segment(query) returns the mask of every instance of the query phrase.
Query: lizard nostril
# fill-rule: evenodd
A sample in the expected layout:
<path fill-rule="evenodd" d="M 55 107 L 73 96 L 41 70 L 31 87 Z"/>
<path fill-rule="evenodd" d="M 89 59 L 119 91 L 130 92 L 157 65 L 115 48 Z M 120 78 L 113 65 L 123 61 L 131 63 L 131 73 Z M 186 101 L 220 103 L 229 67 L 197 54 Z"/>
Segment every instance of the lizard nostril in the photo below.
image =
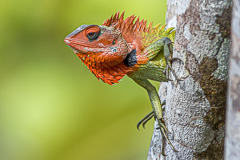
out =
<path fill-rule="evenodd" d="M 64 39 L 64 41 L 67 45 L 68 44 L 71 42 L 67 39 Z"/>

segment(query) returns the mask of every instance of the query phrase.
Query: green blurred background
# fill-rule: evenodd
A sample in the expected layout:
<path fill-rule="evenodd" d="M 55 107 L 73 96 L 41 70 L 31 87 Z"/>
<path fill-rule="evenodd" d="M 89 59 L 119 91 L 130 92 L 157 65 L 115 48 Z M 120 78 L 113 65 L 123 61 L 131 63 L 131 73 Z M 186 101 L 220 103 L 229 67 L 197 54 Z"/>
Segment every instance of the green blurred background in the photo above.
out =
<path fill-rule="evenodd" d="M 155 23 L 164 23 L 166 8 L 166 0 L 131 0 L 112 1 L 106 0 L 67 0 L 0 0 L 0 31 L 1 35 L 0 42 L 0 125 L 0 160 L 146 160 L 153 129 L 153 120 L 147 125 L 146 129 L 136 130 L 136 123 L 152 110 L 146 91 L 125 76 L 119 84 L 111 86 L 97 80 L 63 41 L 66 35 L 82 24 L 100 24 L 110 16 L 118 11 L 125 11 L 125 17 L 134 14 Z"/>

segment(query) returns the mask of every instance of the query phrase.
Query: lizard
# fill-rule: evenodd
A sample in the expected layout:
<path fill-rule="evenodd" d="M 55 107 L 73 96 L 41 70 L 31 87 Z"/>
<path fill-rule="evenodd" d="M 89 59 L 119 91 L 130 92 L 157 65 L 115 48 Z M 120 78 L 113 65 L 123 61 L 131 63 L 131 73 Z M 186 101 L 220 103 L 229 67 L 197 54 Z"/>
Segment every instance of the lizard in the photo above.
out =
<path fill-rule="evenodd" d="M 175 32 L 174 28 L 165 29 L 165 25 L 161 26 L 160 23 L 152 28 L 152 21 L 147 27 L 147 21 L 143 19 L 141 21 L 134 15 L 124 19 L 124 13 L 117 12 L 116 14 L 104 21 L 102 25 L 98 25 L 94 24 L 90 25 L 82 25 L 64 38 L 65 42 L 97 78 L 110 85 L 117 83 L 126 75 L 147 91 L 152 105 L 153 111 L 147 115 L 137 124 L 137 129 L 142 123 L 143 127 L 153 116 L 157 121 L 159 126 L 158 128 L 165 139 L 174 151 L 177 151 L 172 144 L 167 135 L 168 131 L 164 123 L 162 105 L 155 87 L 148 80 L 152 80 L 160 82 L 166 82 L 170 80 L 168 77 L 168 70 L 172 71 L 173 75 L 179 80 L 176 75 L 170 64 L 173 60 L 177 60 L 178 58 L 171 58 Z"/>

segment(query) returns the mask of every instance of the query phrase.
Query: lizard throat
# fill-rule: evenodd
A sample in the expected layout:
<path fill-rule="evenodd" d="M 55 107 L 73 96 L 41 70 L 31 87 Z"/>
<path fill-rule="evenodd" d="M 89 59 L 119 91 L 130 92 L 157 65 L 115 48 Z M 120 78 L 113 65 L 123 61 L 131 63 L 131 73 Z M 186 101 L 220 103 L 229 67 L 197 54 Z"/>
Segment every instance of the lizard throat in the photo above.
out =
<path fill-rule="evenodd" d="M 115 65 L 111 65 L 111 63 L 106 61 L 102 60 L 102 62 L 96 63 L 96 61 L 93 55 L 88 55 L 88 56 L 85 54 L 77 53 L 77 55 L 88 68 L 96 77 L 97 79 L 101 79 L 104 82 L 111 85 L 115 83 L 119 83 L 119 80 L 123 78 L 125 75 L 130 73 L 136 70 L 137 68 L 133 66 L 135 65 L 129 66 L 127 66 L 123 63 L 127 63 L 123 61 Z"/>

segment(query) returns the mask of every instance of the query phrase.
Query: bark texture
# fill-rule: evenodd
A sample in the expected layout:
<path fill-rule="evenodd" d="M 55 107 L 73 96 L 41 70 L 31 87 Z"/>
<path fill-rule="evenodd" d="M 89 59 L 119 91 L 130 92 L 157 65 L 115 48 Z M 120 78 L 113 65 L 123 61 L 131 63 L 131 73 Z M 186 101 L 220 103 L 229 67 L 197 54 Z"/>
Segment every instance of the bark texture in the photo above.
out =
<path fill-rule="evenodd" d="M 225 146 L 225 159 L 228 160 L 239 160 L 240 158 L 240 2 L 239 0 L 235 0 L 233 1 L 232 22 L 232 30 L 231 35 L 232 43 L 230 59 L 229 84 L 228 90 L 227 113 L 226 127 Z"/>
<path fill-rule="evenodd" d="M 230 48 L 230 39 L 231 17 L 232 4 L 231 1 L 221 0 L 168 0 L 167 23 L 171 26 L 176 25 L 176 35 L 174 47 L 173 56 L 180 58 L 183 62 L 174 62 L 172 65 L 179 77 L 187 77 L 182 81 L 176 83 L 176 81 L 169 82 L 161 85 L 159 92 L 161 100 L 166 100 L 166 107 L 164 117 L 166 126 L 172 134 L 168 135 L 175 148 L 180 152 L 174 152 L 165 141 L 162 147 L 161 138 L 159 130 L 154 130 L 148 156 L 148 160 L 170 159 L 173 160 L 190 160 L 194 159 L 201 160 L 219 160 L 223 159 L 224 138 L 225 117 L 227 90 L 228 68 L 228 63 Z M 161 155 L 161 147 L 165 148 L 166 157 Z M 155 128 L 158 126 L 155 123 Z"/>

